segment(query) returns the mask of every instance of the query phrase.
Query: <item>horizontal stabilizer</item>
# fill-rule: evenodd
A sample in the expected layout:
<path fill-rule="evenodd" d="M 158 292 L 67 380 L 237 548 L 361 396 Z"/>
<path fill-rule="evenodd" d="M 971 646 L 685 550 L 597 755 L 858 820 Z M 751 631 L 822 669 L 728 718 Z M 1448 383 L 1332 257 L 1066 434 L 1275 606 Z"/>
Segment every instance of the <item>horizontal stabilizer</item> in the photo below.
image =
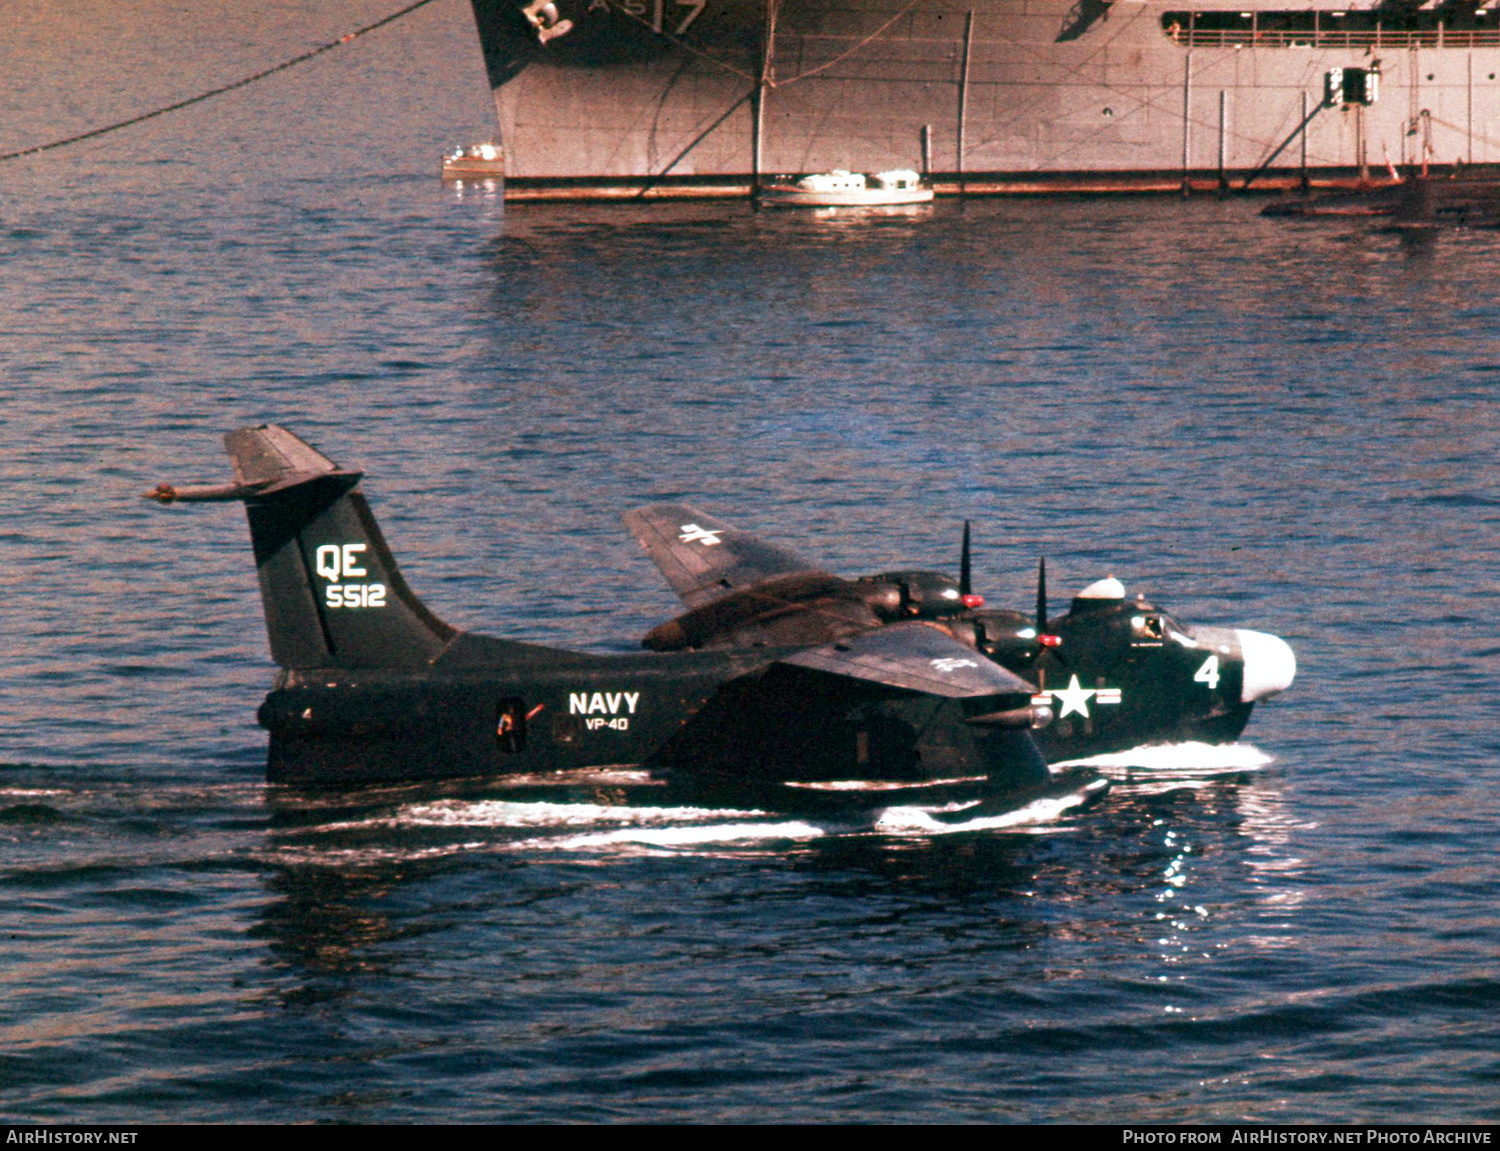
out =
<path fill-rule="evenodd" d="M 296 477 L 332 473 L 340 470 L 336 464 L 286 429 L 276 425 L 266 425 L 256 428 L 244 428 L 229 432 L 224 437 L 225 448 L 230 456 L 236 479 L 241 484 L 263 486 L 281 484 Z"/>
<path fill-rule="evenodd" d="M 224 444 L 231 458 L 235 479 L 232 484 L 181 486 L 163 483 L 143 495 L 160 503 L 233 501 L 273 495 L 327 476 L 344 477 L 344 489 L 354 486 L 363 473 L 345 471 L 286 429 L 276 425 L 265 425 L 257 428 L 243 428 L 225 434 Z"/>
<path fill-rule="evenodd" d="M 728 594 L 772 578 L 803 573 L 820 573 L 818 568 L 788 550 L 766 542 L 686 504 L 656 504 L 627 512 L 621 517 L 686 605 L 694 609 Z"/>
<path fill-rule="evenodd" d="M 947 634 L 925 624 L 913 622 L 893 625 L 784 657 L 778 662 L 891 687 L 956 699 L 1011 694 L 1031 695 L 1034 687 Z"/>

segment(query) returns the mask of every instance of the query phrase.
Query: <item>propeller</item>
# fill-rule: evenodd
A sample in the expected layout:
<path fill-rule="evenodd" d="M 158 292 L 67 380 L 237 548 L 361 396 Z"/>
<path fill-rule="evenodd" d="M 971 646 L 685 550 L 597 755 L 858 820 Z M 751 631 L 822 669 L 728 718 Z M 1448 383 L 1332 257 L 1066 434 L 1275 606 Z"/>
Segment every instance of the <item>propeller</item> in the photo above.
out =
<path fill-rule="evenodd" d="M 1035 620 L 1035 627 L 1038 635 L 1046 633 L 1047 625 L 1047 605 L 1045 557 L 1040 557 L 1039 562 L 1037 588 Z"/>
<path fill-rule="evenodd" d="M 964 522 L 961 548 L 959 590 L 961 595 L 968 595 L 972 592 L 971 579 L 971 541 L 970 522 L 967 518 Z"/>
<path fill-rule="evenodd" d="M 1049 633 L 1048 626 L 1045 557 L 1040 557 L 1038 570 L 1035 627 L 1039 646 L 1038 656 L 1041 648 L 1056 649 L 1061 645 L 1061 637 Z"/>
<path fill-rule="evenodd" d="M 1033 660 L 1039 659 L 1045 650 L 1056 651 L 1062 644 L 1062 638 L 1049 632 L 1045 557 L 1041 557 L 1039 561 L 1037 583 L 1035 627 L 1037 647 Z M 971 523 L 965 519 L 962 538 L 960 559 L 958 589 L 964 607 L 972 609 L 985 606 L 985 598 L 972 592 L 972 568 Z"/>
<path fill-rule="evenodd" d="M 977 608 L 985 605 L 984 597 L 972 593 L 971 570 L 971 544 L 970 521 L 965 520 L 964 524 L 961 548 L 959 586 L 961 601 L 966 608 Z"/>
<path fill-rule="evenodd" d="M 1046 564 L 1043 556 L 1038 567 L 1034 640 L 1036 647 L 1026 652 L 1015 652 L 1013 657 L 1034 668 L 1049 651 L 1067 663 L 1059 650 L 1063 643 L 1062 637 L 1049 631 L 1046 583 Z M 972 593 L 972 567 L 971 522 L 965 519 L 962 539 L 959 572 L 958 589 L 961 601 L 966 608 L 978 608 L 984 606 L 984 597 Z M 982 628 L 974 640 L 986 653 L 998 659 L 996 643 L 987 643 Z M 999 714 L 974 721 L 980 723 L 1000 723 Z M 1026 639 L 1028 632 L 1016 633 L 1016 639 Z M 1014 663 L 1005 663 L 1004 666 L 1019 670 Z M 1008 649 L 1013 641 L 1004 640 Z M 995 636 L 994 640 L 999 643 L 1003 637 Z"/>

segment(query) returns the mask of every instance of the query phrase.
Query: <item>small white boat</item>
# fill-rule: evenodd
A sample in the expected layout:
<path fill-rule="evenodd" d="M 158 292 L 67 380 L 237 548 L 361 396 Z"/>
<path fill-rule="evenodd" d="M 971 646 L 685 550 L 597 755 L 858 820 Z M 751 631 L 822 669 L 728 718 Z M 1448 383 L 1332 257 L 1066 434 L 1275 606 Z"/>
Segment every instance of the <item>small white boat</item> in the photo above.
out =
<path fill-rule="evenodd" d="M 823 207 L 867 207 L 930 203 L 934 195 L 932 188 L 924 184 L 918 173 L 909 169 L 895 169 L 877 173 L 871 176 L 838 169 L 827 172 L 805 175 L 793 181 L 768 183 L 760 189 L 761 202 L 768 206 Z"/>
<path fill-rule="evenodd" d="M 484 143 L 456 149 L 443 157 L 442 179 L 449 180 L 501 179 L 505 174 L 505 161 L 502 146 L 492 143 Z"/>

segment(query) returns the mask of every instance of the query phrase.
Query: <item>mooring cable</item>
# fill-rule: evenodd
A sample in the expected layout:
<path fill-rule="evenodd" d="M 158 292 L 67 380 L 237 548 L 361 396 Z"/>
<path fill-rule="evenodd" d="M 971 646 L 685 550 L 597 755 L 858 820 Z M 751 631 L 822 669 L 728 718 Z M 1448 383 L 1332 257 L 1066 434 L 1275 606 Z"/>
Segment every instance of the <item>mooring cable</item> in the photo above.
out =
<path fill-rule="evenodd" d="M 189 98 L 115 123 L 66 138 L 0 155 L 0 162 L 42 153 L 116 131 L 247 86 L 267 77 L 305 62 L 396 21 L 425 6 L 434 0 L 414 0 L 416 1 L 382 19 L 258 73 Z"/>

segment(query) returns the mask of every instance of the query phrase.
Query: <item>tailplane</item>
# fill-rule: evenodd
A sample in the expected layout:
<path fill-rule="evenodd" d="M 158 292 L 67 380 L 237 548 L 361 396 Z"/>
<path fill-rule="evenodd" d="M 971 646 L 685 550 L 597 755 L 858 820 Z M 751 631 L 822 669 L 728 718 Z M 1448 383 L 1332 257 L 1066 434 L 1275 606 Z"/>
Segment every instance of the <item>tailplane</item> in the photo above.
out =
<path fill-rule="evenodd" d="M 223 437 L 235 474 L 235 483 L 209 487 L 175 487 L 164 483 L 146 495 L 163 503 L 238 500 L 246 505 L 272 656 L 281 667 L 415 667 L 431 662 L 457 633 L 428 610 L 407 586 L 357 484 L 363 473 L 343 470 L 285 428 L 267 425 L 233 431 Z"/>

